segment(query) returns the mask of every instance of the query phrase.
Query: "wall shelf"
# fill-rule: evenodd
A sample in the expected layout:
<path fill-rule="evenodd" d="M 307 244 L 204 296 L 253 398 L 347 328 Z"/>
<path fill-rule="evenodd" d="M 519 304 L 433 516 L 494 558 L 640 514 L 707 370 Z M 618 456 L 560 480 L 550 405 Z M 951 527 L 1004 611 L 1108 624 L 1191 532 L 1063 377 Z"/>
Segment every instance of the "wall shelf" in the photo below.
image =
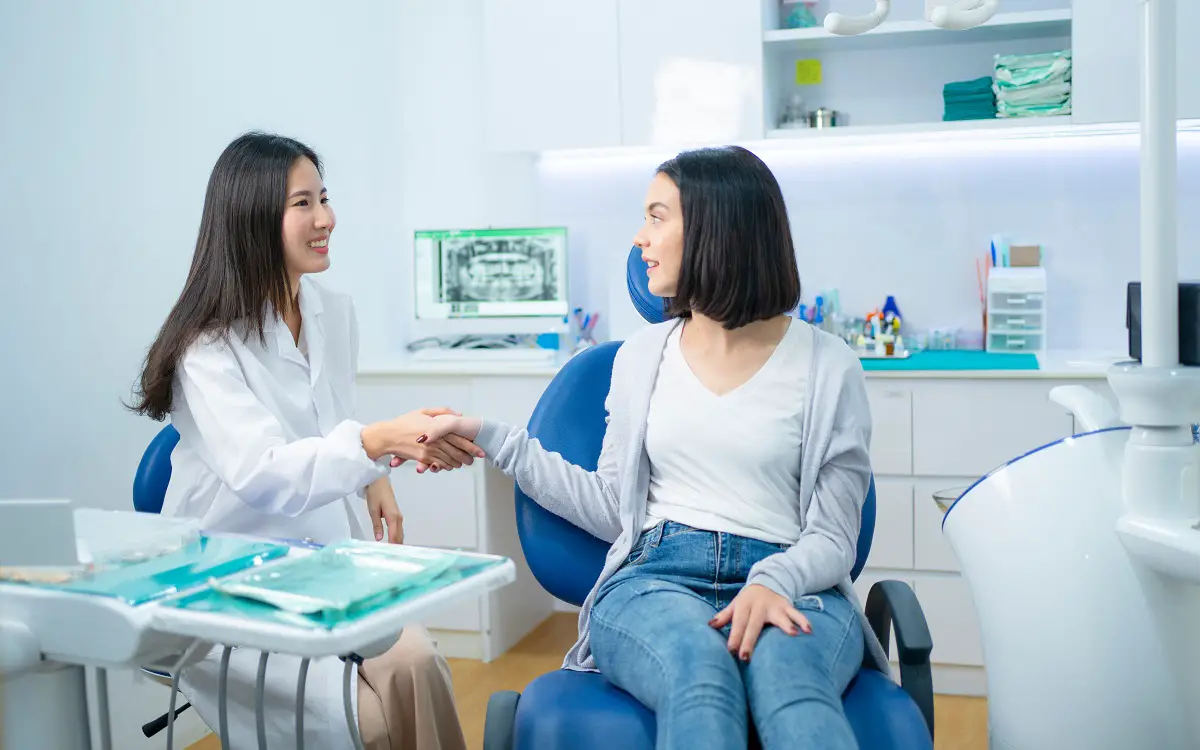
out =
<path fill-rule="evenodd" d="M 823 129 L 801 128 L 772 129 L 766 133 L 769 140 L 809 140 L 863 138 L 885 139 L 890 136 L 927 136 L 934 138 L 957 134 L 972 137 L 979 135 L 990 137 L 1010 137 L 1023 138 L 1042 136 L 1058 136 L 1084 133 L 1073 128 L 1071 115 L 1060 116 L 1021 118 L 999 118 L 963 121 L 954 121 L 868 126 L 847 126 Z M 1115 125 L 1104 130 L 1128 130 Z"/>
<path fill-rule="evenodd" d="M 961 31 L 945 31 L 924 20 L 910 20 L 886 22 L 866 33 L 854 36 L 840 36 L 829 33 L 822 27 L 765 31 L 763 40 L 768 49 L 847 50 L 880 49 L 915 46 L 936 46 L 959 43 L 1004 41 L 1070 35 L 1072 10 L 1068 8 L 997 14 L 985 24 L 972 29 Z"/>

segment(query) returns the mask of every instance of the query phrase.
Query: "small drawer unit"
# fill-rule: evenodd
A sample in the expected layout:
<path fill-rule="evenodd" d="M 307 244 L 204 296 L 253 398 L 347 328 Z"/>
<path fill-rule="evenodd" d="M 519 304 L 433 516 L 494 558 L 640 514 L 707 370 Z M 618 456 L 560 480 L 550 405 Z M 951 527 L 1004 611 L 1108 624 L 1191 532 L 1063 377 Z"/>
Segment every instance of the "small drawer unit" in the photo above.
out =
<path fill-rule="evenodd" d="M 1044 352 L 1046 348 L 1046 280 L 1045 269 L 1041 267 L 991 268 L 987 283 L 987 326 L 986 351 L 999 353 L 1022 352 Z"/>

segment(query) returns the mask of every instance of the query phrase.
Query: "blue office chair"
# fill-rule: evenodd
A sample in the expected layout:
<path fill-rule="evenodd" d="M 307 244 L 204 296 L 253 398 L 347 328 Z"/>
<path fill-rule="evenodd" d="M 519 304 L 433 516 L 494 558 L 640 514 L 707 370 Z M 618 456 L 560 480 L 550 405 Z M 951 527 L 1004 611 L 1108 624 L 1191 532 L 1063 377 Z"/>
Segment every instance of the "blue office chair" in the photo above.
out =
<path fill-rule="evenodd" d="M 611 685 L 601 674 L 559 670 L 536 678 L 522 694 L 513 691 L 497 692 L 489 699 L 483 750 L 555 750 L 559 748 L 619 747 L 623 750 L 652 750 L 656 731 L 654 714 L 629 694 Z M 899 581 L 883 581 L 872 586 L 864 608 L 873 629 L 886 650 L 894 623 L 903 688 L 878 671 L 865 665 L 844 694 L 843 704 L 862 750 L 931 750 L 933 737 L 933 693 L 929 657 L 932 645 L 925 617 L 911 588 Z M 605 399 L 619 342 L 610 342 L 589 349 L 572 358 L 552 380 L 533 412 L 527 429 L 544 447 L 589 470 L 595 470 L 605 429 Z M 541 585 L 557 598 L 580 606 L 600 574 L 609 545 L 540 507 L 517 487 L 516 492 L 517 525 L 521 544 L 530 568 Z M 629 291 L 636 310 L 649 322 L 664 320 L 664 302 L 649 292 L 639 248 L 630 252 L 627 269 Z M 861 572 L 870 550 L 875 521 L 875 491 L 873 478 L 864 505 L 853 579 Z"/>
<path fill-rule="evenodd" d="M 149 444 L 140 461 L 133 483 L 133 506 L 137 512 L 160 513 L 172 472 L 171 455 L 180 438 L 179 432 L 171 425 L 167 423 L 157 434 Z"/>
<path fill-rule="evenodd" d="M 159 431 L 146 448 L 140 461 L 133 481 L 133 506 L 136 511 L 156 514 L 161 512 L 172 472 L 171 455 L 181 436 L 172 425 L 167 424 Z M 168 723 L 168 713 L 142 726 L 143 735 L 149 739 L 165 729 Z M 164 671 L 143 667 L 142 672 L 156 682 L 168 688 L 172 687 L 172 675 Z M 191 704 L 186 703 L 175 711 L 176 716 L 187 710 Z"/>

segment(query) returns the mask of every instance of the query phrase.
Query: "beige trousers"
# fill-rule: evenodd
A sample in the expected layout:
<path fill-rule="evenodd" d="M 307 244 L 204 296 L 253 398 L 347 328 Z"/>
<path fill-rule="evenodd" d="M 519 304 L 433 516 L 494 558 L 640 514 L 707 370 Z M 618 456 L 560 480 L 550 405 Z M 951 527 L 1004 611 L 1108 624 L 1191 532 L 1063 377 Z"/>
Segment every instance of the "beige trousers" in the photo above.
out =
<path fill-rule="evenodd" d="M 427 630 L 419 626 L 406 627 L 394 646 L 382 655 L 365 661 L 359 666 L 358 697 L 358 725 L 366 750 L 467 750 L 454 699 L 449 666 L 438 652 Z"/>

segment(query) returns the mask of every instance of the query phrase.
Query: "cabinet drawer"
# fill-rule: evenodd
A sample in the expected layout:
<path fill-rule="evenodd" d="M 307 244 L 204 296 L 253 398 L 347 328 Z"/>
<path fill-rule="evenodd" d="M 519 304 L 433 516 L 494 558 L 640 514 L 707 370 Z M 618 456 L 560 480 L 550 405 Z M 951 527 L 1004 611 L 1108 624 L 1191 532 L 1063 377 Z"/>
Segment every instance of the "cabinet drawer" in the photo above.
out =
<path fill-rule="evenodd" d="M 917 576 L 915 582 L 915 591 L 925 614 L 931 634 L 933 646 L 931 661 L 936 664 L 971 666 L 983 666 L 983 651 L 978 622 L 967 582 L 959 578 L 927 578 Z"/>
<path fill-rule="evenodd" d="M 470 600 L 464 601 L 441 607 L 421 623 L 426 628 L 438 630 L 467 631 L 483 631 L 482 598 L 475 598 Z"/>
<path fill-rule="evenodd" d="M 941 525 L 944 515 L 933 499 L 933 493 L 940 490 L 968 486 L 975 480 L 959 478 L 948 478 L 944 479 L 924 479 L 916 481 L 914 485 L 913 511 L 914 537 L 914 567 L 919 570 L 959 572 L 960 564 L 951 546 L 943 534 Z"/>
<path fill-rule="evenodd" d="M 424 408 L 446 407 L 464 412 L 468 407 L 470 391 L 469 382 L 465 379 L 448 383 L 443 379 L 398 376 L 373 377 L 360 377 L 357 386 L 357 406 L 354 417 L 365 424 L 394 418 L 407 413 Z"/>
<path fill-rule="evenodd" d="M 476 378 L 472 379 L 470 409 L 473 414 L 502 422 L 514 427 L 526 427 L 539 400 L 551 381 L 549 376 L 493 377 Z"/>
<path fill-rule="evenodd" d="M 418 474 L 413 463 L 409 462 L 391 471 L 391 479 L 398 505 L 403 516 L 406 542 L 418 546 L 453 548 L 478 549 L 476 489 L 476 474 L 483 469 L 481 461 L 472 466 L 446 472 Z"/>
<path fill-rule="evenodd" d="M 1042 311 L 1044 302 L 1044 294 L 1039 292 L 999 291 L 992 291 L 989 295 L 989 310 L 1001 310 L 1011 312 Z"/>
<path fill-rule="evenodd" d="M 883 580 L 899 580 L 913 588 L 914 581 L 910 578 L 880 573 L 870 570 L 864 570 L 854 583 L 854 589 L 859 598 L 861 605 L 865 608 L 870 588 L 876 583 Z M 889 658 L 893 665 L 893 671 L 898 676 L 898 669 L 896 665 L 898 661 L 898 651 L 894 631 L 889 639 L 888 650 Z"/>
<path fill-rule="evenodd" d="M 958 477 L 977 477 L 1033 449 L 1070 435 L 1073 421 L 1071 415 L 1061 407 L 1049 401 L 1048 392 L 1059 382 L 1042 380 L 1024 382 L 981 378 L 973 381 L 946 381 L 922 384 L 913 391 L 913 474 L 921 476 Z"/>
<path fill-rule="evenodd" d="M 909 569 L 914 565 L 913 544 L 913 487 L 910 481 L 889 479 L 876 479 L 876 520 L 871 549 L 867 564 L 873 568 Z"/>
<path fill-rule="evenodd" d="M 1043 314 L 1039 312 L 1032 312 L 1028 313 L 990 313 L 990 331 L 998 333 L 1010 332 L 1015 333 L 1042 332 L 1044 325 Z"/>
<path fill-rule="evenodd" d="M 987 350 L 993 352 L 1036 352 L 1042 349 L 1044 336 L 1039 333 L 997 333 L 989 330 Z"/>
<path fill-rule="evenodd" d="M 913 463 L 912 401 L 913 395 L 910 389 L 901 386 L 868 383 L 867 390 L 872 420 L 871 457 L 872 469 L 877 474 L 908 475 L 912 473 Z"/>

